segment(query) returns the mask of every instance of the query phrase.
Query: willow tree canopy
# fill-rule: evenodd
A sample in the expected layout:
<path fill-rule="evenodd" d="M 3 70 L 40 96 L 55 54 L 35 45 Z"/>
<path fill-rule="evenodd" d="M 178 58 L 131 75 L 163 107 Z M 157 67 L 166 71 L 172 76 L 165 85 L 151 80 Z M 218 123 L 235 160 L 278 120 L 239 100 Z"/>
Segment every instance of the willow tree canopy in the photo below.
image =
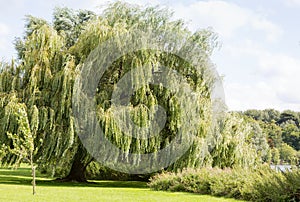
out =
<path fill-rule="evenodd" d="M 42 167 L 52 169 L 54 174 L 58 168 L 64 174 L 71 172 L 78 166 L 83 166 L 83 171 L 92 158 L 88 152 L 83 148 L 76 131 L 72 103 L 74 83 L 83 69 L 90 53 L 100 45 L 112 38 L 116 39 L 121 36 L 133 30 L 164 30 L 169 33 L 173 32 L 177 38 L 172 43 L 164 44 L 165 51 L 144 49 L 126 53 L 111 63 L 100 79 L 95 90 L 97 121 L 103 129 L 106 138 L 124 153 L 123 160 L 127 158 L 126 154 L 138 154 L 153 153 L 164 148 L 172 142 L 179 130 L 183 136 L 188 136 L 190 132 L 196 134 L 192 145 L 184 155 L 171 165 L 168 169 L 180 169 L 186 167 L 199 167 L 213 162 L 209 146 L 206 141 L 208 135 L 217 130 L 211 130 L 212 110 L 211 95 L 215 77 L 205 74 L 213 66 L 209 61 L 209 57 L 213 49 L 218 45 L 215 34 L 208 29 L 192 32 L 188 30 L 185 23 L 181 20 L 173 20 L 172 12 L 167 9 L 156 7 L 142 7 L 119 2 L 108 5 L 102 14 L 97 16 L 88 11 L 73 11 L 69 9 L 56 9 L 54 13 L 54 20 L 52 24 L 40 19 L 29 16 L 25 29 L 25 37 L 17 40 L 16 45 L 20 58 L 17 64 L 3 66 L 0 76 L 1 126 L 1 139 L 4 147 L 14 148 L 14 138 L 9 134 L 16 134 L 22 137 L 17 119 L 7 113 L 9 106 L 14 105 L 13 109 L 20 108 L 27 121 L 29 133 L 34 138 L 34 154 L 35 162 Z M 110 100 L 114 91 L 123 77 L 134 70 L 144 72 L 140 74 L 131 74 L 130 79 L 143 87 L 134 90 L 129 100 L 130 118 L 137 126 L 146 126 L 150 116 L 155 110 L 154 106 L 159 105 L 163 107 L 166 112 L 166 123 L 158 135 L 148 138 L 137 138 L 143 134 L 140 130 L 136 137 L 125 135 L 114 118 L 114 106 Z M 189 128 L 184 128 L 180 118 L 183 114 L 179 101 L 174 92 L 160 85 L 150 85 L 142 75 L 159 73 L 161 66 L 165 66 L 183 76 L 187 83 L 195 94 L 191 103 L 187 97 L 184 103 L 186 108 L 193 107 L 197 116 L 190 118 L 195 121 L 196 126 L 191 132 Z M 178 47 L 189 57 L 189 61 L 170 53 Z M 10 154 L 3 153 L 1 157 L 2 163 L 10 163 L 14 157 Z M 131 164 L 138 167 L 141 156 L 137 155 Z M 173 88 L 183 89 L 181 84 L 173 81 Z M 128 116 L 124 115 L 123 122 L 128 121 Z M 87 118 L 84 122 L 94 121 Z M 192 102 L 197 106 L 189 106 Z M 188 46 L 184 44 L 194 44 Z"/>

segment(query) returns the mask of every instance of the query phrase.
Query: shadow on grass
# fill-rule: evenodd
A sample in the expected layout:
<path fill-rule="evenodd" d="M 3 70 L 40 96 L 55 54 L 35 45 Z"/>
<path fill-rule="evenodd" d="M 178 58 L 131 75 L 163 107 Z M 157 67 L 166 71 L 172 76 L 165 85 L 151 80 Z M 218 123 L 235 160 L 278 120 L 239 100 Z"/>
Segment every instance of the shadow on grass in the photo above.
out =
<path fill-rule="evenodd" d="M 41 186 L 70 187 L 96 187 L 119 188 L 147 188 L 147 186 L 145 182 L 132 181 L 90 181 L 90 183 L 65 182 L 57 182 L 43 174 L 37 173 L 37 178 L 36 182 L 37 186 Z M 31 169 L 29 168 L 19 168 L 15 170 L 5 168 L 1 169 L 0 167 L 0 184 L 11 185 L 26 185 L 31 186 Z"/>

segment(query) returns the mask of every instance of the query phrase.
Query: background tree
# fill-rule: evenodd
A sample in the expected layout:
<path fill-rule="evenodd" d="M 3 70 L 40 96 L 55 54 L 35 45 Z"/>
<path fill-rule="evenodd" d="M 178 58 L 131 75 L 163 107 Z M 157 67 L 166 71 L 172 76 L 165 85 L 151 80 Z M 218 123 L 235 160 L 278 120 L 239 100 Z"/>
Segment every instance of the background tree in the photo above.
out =
<path fill-rule="evenodd" d="M 280 162 L 280 154 L 279 149 L 275 148 L 272 148 L 272 157 L 273 155 L 272 160 L 275 165 L 278 165 Z"/>
<path fill-rule="evenodd" d="M 286 110 L 282 112 L 270 109 L 265 110 L 248 110 L 241 113 L 247 115 L 245 116 L 251 117 L 258 121 L 260 125 L 267 137 L 269 146 L 272 148 L 276 148 L 280 151 L 280 159 L 286 162 L 291 162 L 290 158 L 291 159 L 296 159 L 294 162 L 300 159 L 294 155 L 300 148 L 299 146 L 300 142 L 299 121 L 299 113 L 290 110 Z M 284 149 L 285 156 L 281 154 L 281 153 Z M 290 148 L 290 147 L 296 151 L 294 153 Z M 286 155 L 292 155 L 288 158 Z"/>
<path fill-rule="evenodd" d="M 283 143 L 280 148 L 280 158 L 284 161 L 292 165 L 294 165 L 298 164 L 298 162 L 297 151 L 292 148 L 292 147 L 285 143 Z"/>
<path fill-rule="evenodd" d="M 268 139 L 268 143 L 271 148 L 276 147 L 278 148 L 281 145 L 282 141 L 282 130 L 279 126 L 274 123 L 276 122 L 268 123 L 264 123 L 262 122 L 260 123 L 263 130 L 266 134 Z"/>
<path fill-rule="evenodd" d="M 258 110 L 253 109 L 251 110 L 247 110 L 244 112 L 242 113 L 245 114 L 247 116 L 251 117 L 255 120 L 258 120 L 269 123 L 273 121 L 277 122 L 280 118 L 280 112 L 276 110 L 272 109 Z"/>
<path fill-rule="evenodd" d="M 63 8 L 57 7 L 54 9 L 53 18 L 54 16 L 53 24 L 53 28 L 62 35 L 65 35 L 66 42 L 65 43 L 66 46 L 69 47 L 73 46 L 76 42 L 84 27 L 89 20 L 93 19 L 96 15 L 92 12 L 87 10 L 83 10 L 75 11 L 71 9 L 67 8 Z"/>
<path fill-rule="evenodd" d="M 238 166 L 247 167 L 252 166 L 256 164 L 260 161 L 261 157 L 261 150 L 264 148 L 260 146 L 260 143 L 255 140 L 252 133 L 253 128 L 250 123 L 244 120 L 243 117 L 235 113 L 228 113 L 221 121 L 219 125 L 219 136 L 216 140 L 216 146 L 211 152 L 213 160 L 212 165 L 222 168 Z"/>
<path fill-rule="evenodd" d="M 251 128 L 250 133 L 248 136 L 248 142 L 250 142 L 253 146 L 260 159 L 265 162 L 266 161 L 267 161 L 268 156 L 268 152 L 270 149 L 268 142 L 268 134 L 262 128 L 260 124 L 261 123 L 262 125 L 261 121 L 256 121 L 253 119 L 246 116 L 242 116 L 242 117 L 248 124 Z"/>
<path fill-rule="evenodd" d="M 300 151 L 300 131 L 299 129 L 293 121 L 291 122 L 287 122 L 280 127 L 284 128 L 282 130 L 282 137 L 283 141 L 296 150 Z"/>

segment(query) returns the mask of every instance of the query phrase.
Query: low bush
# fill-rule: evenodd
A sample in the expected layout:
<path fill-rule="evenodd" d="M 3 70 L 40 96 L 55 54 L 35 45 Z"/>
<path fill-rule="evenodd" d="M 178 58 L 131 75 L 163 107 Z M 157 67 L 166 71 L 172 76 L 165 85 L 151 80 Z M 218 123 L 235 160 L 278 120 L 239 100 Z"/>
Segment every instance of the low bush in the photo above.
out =
<path fill-rule="evenodd" d="M 153 176 L 148 184 L 153 190 L 178 191 L 189 192 L 203 194 L 208 194 L 216 196 L 220 196 L 253 201 L 300 201 L 300 170 L 295 170 L 283 173 L 270 169 L 269 166 L 262 166 L 255 169 L 246 169 L 238 168 L 230 169 L 208 168 L 204 168 L 196 170 L 187 169 L 177 173 L 166 172 Z"/>

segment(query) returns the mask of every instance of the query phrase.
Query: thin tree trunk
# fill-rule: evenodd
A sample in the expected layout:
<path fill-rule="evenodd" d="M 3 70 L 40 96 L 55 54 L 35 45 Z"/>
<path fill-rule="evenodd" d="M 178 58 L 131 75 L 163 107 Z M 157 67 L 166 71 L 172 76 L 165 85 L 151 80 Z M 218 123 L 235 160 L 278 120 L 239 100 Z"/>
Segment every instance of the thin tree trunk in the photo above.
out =
<path fill-rule="evenodd" d="M 37 194 L 36 193 L 36 178 L 35 180 L 36 173 L 34 165 L 32 168 L 33 181 L 32 179 L 33 191 L 33 195 Z"/>
<path fill-rule="evenodd" d="M 30 158 L 30 162 L 32 173 L 32 186 L 33 190 L 31 191 L 33 191 L 33 195 L 37 194 L 36 193 L 36 174 L 35 167 L 33 163 L 33 155 L 31 151 Z"/>

